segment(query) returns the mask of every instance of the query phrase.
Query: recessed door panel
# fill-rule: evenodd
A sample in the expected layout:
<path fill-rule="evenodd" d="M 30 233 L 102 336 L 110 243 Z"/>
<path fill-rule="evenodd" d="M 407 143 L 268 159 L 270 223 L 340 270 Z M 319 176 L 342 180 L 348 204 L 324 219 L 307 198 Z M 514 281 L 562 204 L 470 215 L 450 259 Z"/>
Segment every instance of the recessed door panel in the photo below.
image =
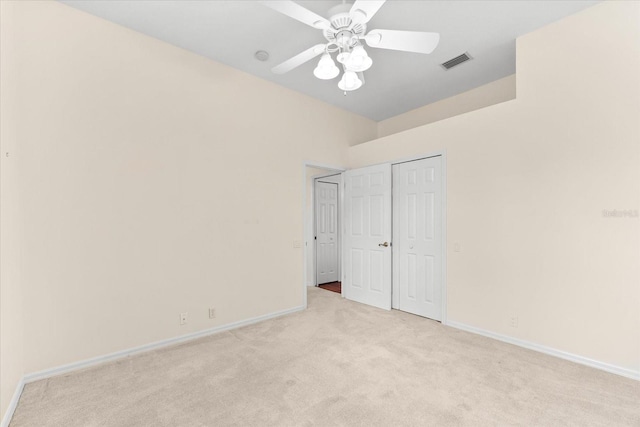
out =
<path fill-rule="evenodd" d="M 425 220 L 424 238 L 428 240 L 433 240 L 435 237 L 435 193 L 430 192 L 430 193 L 423 193 L 424 201 L 424 215 L 421 216 Z"/>
<path fill-rule="evenodd" d="M 406 208 L 407 234 L 407 238 L 411 239 L 415 239 L 417 236 L 417 194 L 406 194 Z"/>
<path fill-rule="evenodd" d="M 424 302 L 429 303 L 433 303 L 435 294 L 434 270 L 435 262 L 434 264 L 435 256 L 425 255 L 423 259 L 424 265 L 424 275 L 425 291 Z"/>
<path fill-rule="evenodd" d="M 370 270 L 370 285 L 371 291 L 378 293 L 382 293 L 384 289 L 383 283 L 384 275 L 384 252 L 380 250 L 372 250 L 369 252 L 370 256 L 370 260 L 369 264 Z"/>
<path fill-rule="evenodd" d="M 407 283 L 406 292 L 406 298 L 413 300 L 417 300 L 417 278 L 418 274 L 417 269 L 417 258 L 416 254 L 412 253 L 408 253 L 406 257 L 406 279 Z"/>
<path fill-rule="evenodd" d="M 362 236 L 364 228 L 364 218 L 363 213 L 364 197 L 360 196 L 355 196 L 357 197 L 352 197 L 350 201 L 351 203 L 350 215 L 349 215 L 351 222 L 351 233 L 355 236 Z"/>
<path fill-rule="evenodd" d="M 382 238 L 383 236 L 385 226 L 384 221 L 389 220 L 385 216 L 383 211 L 385 207 L 384 205 L 383 194 L 378 194 L 369 196 L 370 211 L 368 216 L 369 220 L 370 227 L 370 231 L 369 236 L 375 237 Z"/>

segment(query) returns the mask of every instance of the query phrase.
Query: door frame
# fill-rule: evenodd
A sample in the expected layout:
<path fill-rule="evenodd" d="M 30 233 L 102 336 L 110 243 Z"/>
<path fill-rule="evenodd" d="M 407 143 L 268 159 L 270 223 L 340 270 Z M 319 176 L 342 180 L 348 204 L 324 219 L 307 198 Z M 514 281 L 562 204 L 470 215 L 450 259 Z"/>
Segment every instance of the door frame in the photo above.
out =
<path fill-rule="evenodd" d="M 302 161 L 302 202 L 303 246 L 303 263 L 302 286 L 302 304 L 305 309 L 308 307 L 307 288 L 307 279 L 309 248 L 308 242 L 306 240 L 309 235 L 309 226 L 307 222 L 309 213 L 307 209 L 308 201 L 308 197 L 312 197 L 312 204 L 311 215 L 314 216 L 315 204 L 314 184 L 311 187 L 311 194 L 308 194 L 307 187 L 307 182 L 309 178 L 316 178 L 321 176 L 308 176 L 308 168 L 327 169 L 327 174 L 322 176 L 330 176 L 338 174 L 342 175 L 342 187 L 339 192 L 339 217 L 343 219 L 343 203 L 344 173 L 346 168 L 339 166 L 309 161 Z M 340 246 L 343 240 L 343 229 L 342 224 L 339 231 Z M 314 259 L 314 281 L 316 276 L 315 269 L 315 256 Z M 315 218 L 312 218 L 311 226 L 314 227 Z M 341 268 L 343 261 L 343 255 L 341 255 L 340 260 Z M 342 268 L 339 277 L 342 282 L 342 274 Z M 341 254 L 343 254 L 342 248 L 340 247 Z"/>
<path fill-rule="evenodd" d="M 342 173 L 332 173 L 328 175 L 322 174 L 312 177 L 313 181 L 312 190 L 312 225 L 314 238 L 317 236 L 317 225 L 316 216 L 317 212 L 316 199 L 316 184 L 319 182 L 336 185 L 338 191 L 337 196 L 336 227 L 337 225 L 337 246 L 338 268 L 337 277 L 338 281 L 341 281 L 342 275 L 342 221 L 341 214 L 342 204 L 341 199 L 342 191 L 341 187 L 342 181 Z M 319 286 L 317 275 L 317 239 L 313 238 L 313 244 L 308 246 L 313 247 L 313 257 L 311 257 L 313 266 L 314 281 L 313 282 L 314 286 Z M 322 179 L 336 176 L 340 174 L 340 183 L 323 181 Z"/>

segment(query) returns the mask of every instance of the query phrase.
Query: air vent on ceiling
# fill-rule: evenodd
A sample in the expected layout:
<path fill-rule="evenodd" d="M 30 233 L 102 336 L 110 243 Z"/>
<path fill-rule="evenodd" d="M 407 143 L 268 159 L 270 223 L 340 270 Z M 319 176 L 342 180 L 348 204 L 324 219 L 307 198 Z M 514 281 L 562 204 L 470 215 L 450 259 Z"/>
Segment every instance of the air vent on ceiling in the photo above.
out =
<path fill-rule="evenodd" d="M 458 65 L 471 59 L 473 58 L 466 52 L 445 62 L 441 64 L 443 68 L 447 69 L 448 70 Z"/>

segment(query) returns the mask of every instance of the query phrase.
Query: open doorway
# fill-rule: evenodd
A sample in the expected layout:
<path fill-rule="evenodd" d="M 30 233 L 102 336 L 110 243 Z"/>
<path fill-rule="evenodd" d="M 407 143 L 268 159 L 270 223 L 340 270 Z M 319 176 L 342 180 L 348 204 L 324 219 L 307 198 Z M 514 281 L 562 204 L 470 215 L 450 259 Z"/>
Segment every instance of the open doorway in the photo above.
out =
<path fill-rule="evenodd" d="M 314 178 L 314 224 L 315 232 L 314 236 L 315 258 L 315 284 L 320 288 L 341 294 L 341 273 L 340 226 L 339 203 L 341 191 L 342 177 L 339 173 L 328 176 Z"/>
<path fill-rule="evenodd" d="M 315 167 L 306 165 L 306 193 L 305 226 L 306 230 L 305 241 L 305 277 L 306 285 L 317 287 L 333 292 L 341 294 L 342 271 L 341 260 L 342 256 L 340 227 L 342 222 L 342 171 L 331 168 Z"/>

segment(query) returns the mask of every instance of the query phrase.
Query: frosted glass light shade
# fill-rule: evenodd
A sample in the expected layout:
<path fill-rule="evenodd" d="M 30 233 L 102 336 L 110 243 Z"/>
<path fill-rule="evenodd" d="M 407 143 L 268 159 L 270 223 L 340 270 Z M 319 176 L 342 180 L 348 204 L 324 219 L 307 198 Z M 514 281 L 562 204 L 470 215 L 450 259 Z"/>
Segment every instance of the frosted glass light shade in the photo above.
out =
<path fill-rule="evenodd" d="M 317 78 L 325 80 L 333 79 L 338 75 L 340 71 L 329 54 L 325 53 L 321 58 L 317 66 L 314 70 L 314 74 Z"/>
<path fill-rule="evenodd" d="M 345 63 L 346 67 L 350 70 L 358 72 L 364 71 L 370 68 L 372 64 L 372 59 L 368 55 L 366 51 L 363 46 L 359 45 L 354 47 L 352 52 L 350 54 Z"/>
<path fill-rule="evenodd" d="M 354 71 L 347 71 L 343 74 L 342 78 L 338 84 L 339 88 L 344 91 L 352 91 L 357 89 L 362 86 L 362 82 Z"/>
<path fill-rule="evenodd" d="M 348 61 L 350 54 L 351 53 L 347 51 L 343 51 L 338 54 L 337 57 L 338 62 L 344 64 Z"/>

